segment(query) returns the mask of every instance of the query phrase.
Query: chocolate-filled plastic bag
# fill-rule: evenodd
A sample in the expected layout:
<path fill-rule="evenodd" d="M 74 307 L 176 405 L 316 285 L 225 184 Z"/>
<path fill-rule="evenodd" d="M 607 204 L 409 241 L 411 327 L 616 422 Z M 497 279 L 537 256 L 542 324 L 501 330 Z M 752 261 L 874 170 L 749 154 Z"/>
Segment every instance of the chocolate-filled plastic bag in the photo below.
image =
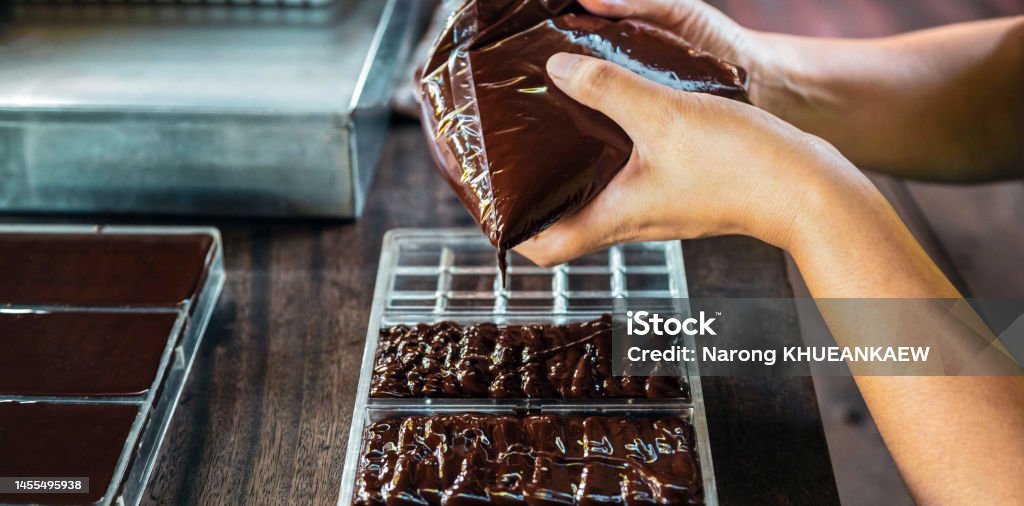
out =
<path fill-rule="evenodd" d="M 598 194 L 627 162 L 633 146 L 625 132 L 606 116 L 569 98 L 552 83 L 544 68 L 549 57 L 558 52 L 582 54 L 612 61 L 656 82 L 684 91 L 703 92 L 746 101 L 746 71 L 697 49 L 671 33 L 637 21 L 614 21 L 587 14 L 572 0 L 468 0 L 453 14 L 425 64 L 421 81 L 423 119 L 437 167 L 498 249 L 503 268 L 503 252 L 535 235 L 563 216 L 578 210 Z"/>

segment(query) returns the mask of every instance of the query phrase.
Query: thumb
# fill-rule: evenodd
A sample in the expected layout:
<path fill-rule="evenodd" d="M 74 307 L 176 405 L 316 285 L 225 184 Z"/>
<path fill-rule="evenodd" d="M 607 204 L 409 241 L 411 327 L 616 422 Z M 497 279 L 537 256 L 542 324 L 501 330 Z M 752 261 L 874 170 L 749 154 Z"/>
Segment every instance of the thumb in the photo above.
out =
<path fill-rule="evenodd" d="M 665 108 L 658 98 L 666 92 L 663 87 L 615 64 L 595 58 L 567 53 L 557 53 L 547 61 L 547 72 L 556 85 L 569 96 L 584 105 L 601 112 L 617 123 L 634 141 L 648 133 L 653 127 L 651 119 L 658 117 L 656 111 Z"/>
<path fill-rule="evenodd" d="M 601 212 L 598 201 L 601 197 L 600 193 L 597 198 L 578 212 L 562 218 L 550 227 L 515 247 L 515 251 L 541 266 L 550 267 L 561 264 L 614 243 L 616 239 L 608 231 L 608 215 Z"/>
<path fill-rule="evenodd" d="M 701 0 L 579 0 L 579 3 L 591 13 L 604 17 L 640 19 L 667 29 L 698 46 L 730 61 L 739 62 L 739 55 L 736 49 L 735 34 L 742 32 L 741 27 L 721 11 Z"/>

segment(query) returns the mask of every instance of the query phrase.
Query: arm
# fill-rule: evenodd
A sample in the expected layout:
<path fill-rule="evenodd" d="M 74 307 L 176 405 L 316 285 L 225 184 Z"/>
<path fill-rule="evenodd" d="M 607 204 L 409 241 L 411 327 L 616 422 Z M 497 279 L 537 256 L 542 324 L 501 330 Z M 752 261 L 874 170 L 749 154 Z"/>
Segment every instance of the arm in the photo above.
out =
<path fill-rule="evenodd" d="M 617 17 L 636 17 L 660 24 L 712 52 L 748 68 L 751 73 L 752 99 L 757 105 L 805 131 L 825 138 L 857 165 L 899 176 L 936 181 L 985 181 L 1024 175 L 1024 44 L 1024 16 L 954 25 L 878 39 L 824 39 L 758 32 L 741 27 L 714 8 L 693 0 L 636 0 L 629 2 L 582 0 L 595 13 Z"/>
<path fill-rule="evenodd" d="M 1020 500 L 1024 487 L 1018 471 L 1024 468 L 1024 378 L 1017 376 L 993 377 L 957 376 L 913 376 L 895 377 L 861 376 L 854 377 L 875 421 L 912 494 L 919 504 L 1012 504 Z M 867 188 L 859 196 L 835 195 L 802 221 L 789 247 L 814 298 L 959 298 L 959 294 L 933 264 L 881 196 Z M 856 331 L 858 322 L 822 311 L 830 328 Z M 853 339 L 836 331 L 836 339 Z M 948 409 L 956 405 L 955 414 Z"/>
<path fill-rule="evenodd" d="M 608 115 L 628 133 L 636 146 L 628 164 L 591 204 L 516 249 L 536 262 L 550 266 L 620 241 L 692 238 L 724 234 L 746 234 L 791 251 L 816 298 L 956 298 L 960 297 L 908 232 L 886 201 L 860 172 L 828 144 L 755 107 L 715 97 L 684 93 L 662 87 L 606 62 L 572 55 L 555 55 L 547 67 L 556 84 L 575 99 Z M 879 428 L 916 499 L 925 504 L 1012 503 L 1024 495 L 1024 483 L 1018 474 L 1024 463 L 1024 385 L 1021 377 L 861 377 L 856 378 Z M 863 319 L 823 312 L 838 341 L 854 339 L 858 333 L 870 332 Z"/>
<path fill-rule="evenodd" d="M 764 68 L 769 75 L 760 76 L 764 107 L 805 130 L 823 136 L 858 164 L 904 177 L 943 181 L 982 181 L 1024 175 L 1024 27 L 1024 16 L 948 26 L 887 38 L 863 40 L 829 40 L 766 34 L 756 35 L 769 42 Z"/>

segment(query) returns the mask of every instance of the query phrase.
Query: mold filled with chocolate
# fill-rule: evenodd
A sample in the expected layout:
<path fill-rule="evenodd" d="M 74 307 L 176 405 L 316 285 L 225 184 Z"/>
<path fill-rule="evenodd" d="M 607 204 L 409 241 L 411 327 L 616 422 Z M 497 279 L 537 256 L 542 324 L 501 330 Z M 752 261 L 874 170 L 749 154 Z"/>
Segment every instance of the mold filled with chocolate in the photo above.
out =
<path fill-rule="evenodd" d="M 154 382 L 178 315 L 174 313 L 69 312 L 0 313 L 0 394 L 53 396 L 72 395 L 126 396 L 144 394 Z"/>
<path fill-rule="evenodd" d="M 467 0 L 450 19 L 424 68 L 421 84 L 424 123 L 438 169 L 499 251 L 500 255 L 591 201 L 624 166 L 632 151 L 632 142 L 623 130 L 606 116 L 574 101 L 556 87 L 545 71 L 546 60 L 561 51 L 607 59 L 658 83 L 679 90 L 705 93 L 746 101 L 746 71 L 694 47 L 677 36 L 654 26 L 631 20 L 614 21 L 587 14 L 576 2 L 563 0 Z"/>
<path fill-rule="evenodd" d="M 689 396 L 687 383 L 679 376 L 614 376 L 612 364 L 612 319 L 607 314 L 596 320 L 559 325 L 541 324 L 499 326 L 490 322 L 465 326 L 446 321 L 434 324 L 402 325 L 381 330 L 370 388 L 370 397 L 429 398 L 524 398 L 557 399 L 596 398 L 685 398 Z"/>
<path fill-rule="evenodd" d="M 191 297 L 199 287 L 213 239 L 207 234 L 75 234 L 15 233 L 0 235 L 0 304 L 99 306 L 174 306 Z"/>
<path fill-rule="evenodd" d="M 0 494 L 0 503 L 31 504 L 89 504 L 99 502 L 105 494 L 114 474 L 118 460 L 125 446 L 132 425 L 139 411 L 139 406 L 130 404 L 76 404 L 0 402 L 0 477 L 89 477 L 89 489 L 88 493 L 34 493 Z"/>
<path fill-rule="evenodd" d="M 387 417 L 366 428 L 352 503 L 359 506 L 394 504 L 506 504 L 663 504 L 682 505 L 703 504 L 703 487 L 692 427 L 682 418 L 629 418 L 613 416 L 510 416 L 475 414 Z"/>
<path fill-rule="evenodd" d="M 0 476 L 24 481 L 4 488 L 0 504 L 140 504 L 164 435 L 182 392 L 224 281 L 223 256 L 219 232 L 210 228 L 49 225 L 0 225 Z M 88 487 L 79 481 L 74 478 L 88 478 Z"/>

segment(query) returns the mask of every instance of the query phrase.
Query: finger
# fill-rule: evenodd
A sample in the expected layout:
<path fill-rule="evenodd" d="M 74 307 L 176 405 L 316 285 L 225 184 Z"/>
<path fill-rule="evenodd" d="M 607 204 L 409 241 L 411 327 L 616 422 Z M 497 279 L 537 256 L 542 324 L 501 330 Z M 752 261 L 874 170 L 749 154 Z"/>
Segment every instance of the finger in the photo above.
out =
<path fill-rule="evenodd" d="M 580 0 L 581 4 L 594 14 L 614 18 L 630 18 L 639 19 L 666 28 L 699 47 L 734 62 L 738 56 L 735 47 L 735 36 L 743 31 L 732 19 L 714 7 L 701 0 Z"/>
<path fill-rule="evenodd" d="M 582 224 L 585 220 L 581 219 L 582 212 L 565 218 L 513 249 L 540 266 L 549 267 L 561 264 L 584 255 L 600 248 L 597 236 L 592 233 L 587 233 L 587 227 Z"/>
<path fill-rule="evenodd" d="M 668 89 L 615 64 L 599 59 L 567 53 L 557 53 L 547 61 L 547 71 L 556 85 L 569 96 L 584 105 L 603 113 L 618 124 L 635 141 L 658 129 L 653 119 L 662 117 L 664 111 L 670 108 L 666 101 L 670 95 Z"/>
<path fill-rule="evenodd" d="M 578 0 L 587 10 L 596 15 L 614 18 L 633 18 L 645 20 L 666 27 L 675 27 L 683 25 L 686 20 L 712 8 L 700 0 Z"/>
<path fill-rule="evenodd" d="M 635 156 L 596 198 L 573 215 L 564 217 L 547 229 L 513 249 L 539 265 L 551 267 L 608 247 L 616 243 L 633 239 L 632 217 L 631 207 L 622 203 L 633 201 L 629 196 L 636 191 L 636 165 Z"/>

